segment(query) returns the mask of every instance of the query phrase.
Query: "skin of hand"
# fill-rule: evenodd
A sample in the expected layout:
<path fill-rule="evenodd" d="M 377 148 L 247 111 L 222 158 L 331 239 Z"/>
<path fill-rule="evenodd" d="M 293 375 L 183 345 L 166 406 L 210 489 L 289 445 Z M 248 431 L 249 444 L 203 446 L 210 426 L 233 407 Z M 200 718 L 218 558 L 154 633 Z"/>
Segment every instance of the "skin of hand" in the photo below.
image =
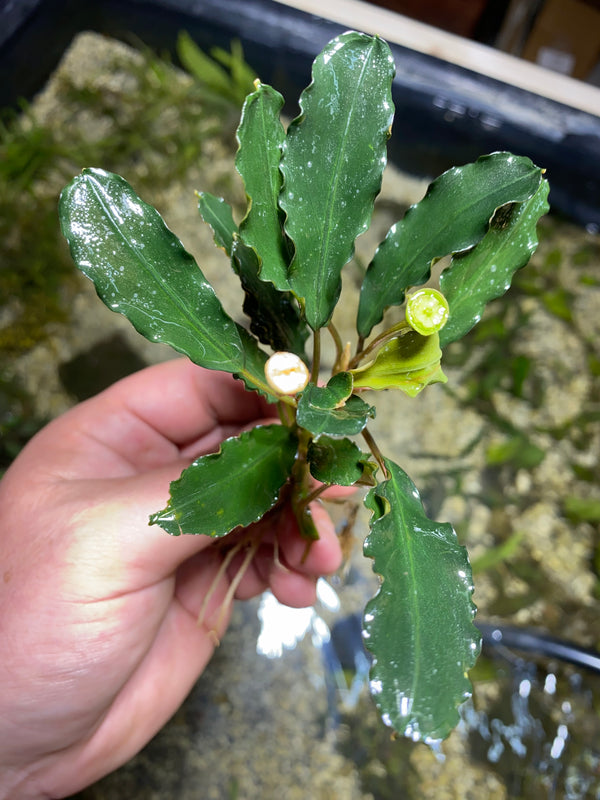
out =
<path fill-rule="evenodd" d="M 171 537 L 157 526 L 148 527 L 148 514 L 166 505 L 170 483 L 196 456 L 217 450 L 222 440 L 262 421 L 272 421 L 273 409 L 228 374 L 203 370 L 182 358 L 138 372 L 57 418 L 35 436 L 0 481 L 0 798 L 59 798 L 76 792 L 125 763 L 149 741 L 181 704 L 211 658 L 216 643 L 211 628 L 220 614 L 222 601 L 244 555 L 236 556 L 218 583 L 205 612 L 203 625 L 198 625 L 198 612 L 223 560 L 223 552 L 216 542 L 205 536 Z M 256 555 L 236 591 L 236 598 L 247 599 L 269 587 L 281 602 L 298 607 L 313 604 L 317 577 L 337 570 L 341 557 L 333 526 L 323 509 L 316 504 L 312 512 L 321 533 L 304 560 L 305 547 L 289 509 L 281 509 L 256 525 L 268 526 Z M 230 616 L 226 613 L 216 634 L 222 636 Z"/>

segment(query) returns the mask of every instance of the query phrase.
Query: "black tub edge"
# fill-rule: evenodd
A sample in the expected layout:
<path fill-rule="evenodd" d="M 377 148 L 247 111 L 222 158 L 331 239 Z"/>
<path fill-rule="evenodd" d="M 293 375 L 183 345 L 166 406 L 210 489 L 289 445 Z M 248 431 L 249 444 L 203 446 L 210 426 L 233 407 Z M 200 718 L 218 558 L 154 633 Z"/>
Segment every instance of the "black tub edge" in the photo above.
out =
<path fill-rule="evenodd" d="M 414 175 L 433 177 L 454 164 L 466 163 L 489 151 L 506 150 L 527 156 L 546 169 L 551 186 L 551 207 L 592 231 L 600 231 L 600 117 L 579 111 L 432 57 L 398 46 L 392 46 L 398 72 L 393 87 L 397 113 L 389 149 L 390 162 Z M 343 30 L 343 26 L 267 0 L 86 0 L 27 0 L 19 4 L 6 4 L 0 11 L 0 107 L 15 105 L 20 97 L 30 98 L 40 89 L 74 36 L 82 30 L 93 30 L 125 40 L 135 36 L 157 51 L 173 51 L 178 30 L 187 29 L 205 50 L 216 44 L 227 47 L 232 38 L 241 39 L 247 59 L 265 81 L 274 84 L 287 98 L 296 97 L 310 79 L 310 64 L 324 44 Z"/>

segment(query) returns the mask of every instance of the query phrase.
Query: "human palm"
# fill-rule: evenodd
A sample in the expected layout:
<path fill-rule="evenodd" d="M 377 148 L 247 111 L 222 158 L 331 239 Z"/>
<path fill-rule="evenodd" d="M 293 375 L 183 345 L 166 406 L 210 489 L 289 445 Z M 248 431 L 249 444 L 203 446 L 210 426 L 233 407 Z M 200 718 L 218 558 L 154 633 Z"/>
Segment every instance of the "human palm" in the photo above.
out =
<path fill-rule="evenodd" d="M 223 544 L 202 536 L 171 537 L 148 523 L 148 514 L 165 504 L 169 484 L 195 456 L 216 450 L 223 439 L 267 417 L 269 407 L 227 374 L 204 371 L 181 359 L 144 370 L 69 411 L 42 430 L 22 453 L 0 483 L 0 571 L 0 647 L 0 797 L 60 797 L 73 793 L 124 763 L 140 749 L 177 709 L 206 665 L 229 619 L 229 606 L 223 604 L 245 554 L 242 546 L 224 570 Z M 336 570 L 341 554 L 329 519 L 317 506 L 313 511 L 322 535 L 307 554 L 289 509 L 283 508 L 266 517 L 251 533 L 260 543 L 234 595 L 245 600 L 269 587 L 282 602 L 299 607 L 313 602 L 317 576 Z"/>

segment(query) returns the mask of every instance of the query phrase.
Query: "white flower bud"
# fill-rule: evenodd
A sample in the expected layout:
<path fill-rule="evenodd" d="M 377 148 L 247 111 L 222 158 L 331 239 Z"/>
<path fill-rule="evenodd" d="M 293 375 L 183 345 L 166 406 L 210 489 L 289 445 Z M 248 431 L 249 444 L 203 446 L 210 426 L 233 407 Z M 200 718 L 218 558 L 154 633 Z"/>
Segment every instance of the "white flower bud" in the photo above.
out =
<path fill-rule="evenodd" d="M 279 351 L 273 354 L 265 364 L 265 376 L 268 384 L 277 394 L 294 396 L 305 388 L 309 380 L 310 376 L 308 368 L 299 356 L 290 352 Z"/>

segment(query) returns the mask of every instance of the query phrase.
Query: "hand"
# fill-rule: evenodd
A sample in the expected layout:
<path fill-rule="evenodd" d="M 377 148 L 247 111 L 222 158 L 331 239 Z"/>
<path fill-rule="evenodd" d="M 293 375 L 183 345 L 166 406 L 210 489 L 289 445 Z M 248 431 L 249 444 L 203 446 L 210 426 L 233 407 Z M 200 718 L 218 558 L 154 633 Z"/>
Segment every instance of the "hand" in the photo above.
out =
<path fill-rule="evenodd" d="M 216 641 L 211 629 L 220 618 L 217 636 L 222 636 L 230 613 L 221 614 L 223 601 L 244 555 L 242 551 L 220 575 L 223 553 L 220 543 L 203 536 L 171 537 L 159 528 L 148 526 L 148 514 L 166 505 L 169 484 L 195 456 L 217 450 L 220 442 L 268 416 L 269 407 L 226 373 L 208 372 L 180 358 L 139 372 L 74 408 L 44 428 L 20 454 L 0 484 L 0 797 L 25 798 L 60 797 L 76 792 L 124 763 L 143 747 L 177 709 L 211 658 Z M 284 509 L 257 524 L 267 526 L 260 546 L 236 591 L 236 598 L 247 599 L 269 587 L 280 601 L 294 607 L 314 603 L 316 577 L 338 569 L 341 554 L 330 520 L 319 506 L 313 512 L 322 534 L 303 562 L 305 548 L 289 510 Z M 215 577 L 217 582 L 203 615 L 203 625 L 197 625 L 199 610 Z"/>

